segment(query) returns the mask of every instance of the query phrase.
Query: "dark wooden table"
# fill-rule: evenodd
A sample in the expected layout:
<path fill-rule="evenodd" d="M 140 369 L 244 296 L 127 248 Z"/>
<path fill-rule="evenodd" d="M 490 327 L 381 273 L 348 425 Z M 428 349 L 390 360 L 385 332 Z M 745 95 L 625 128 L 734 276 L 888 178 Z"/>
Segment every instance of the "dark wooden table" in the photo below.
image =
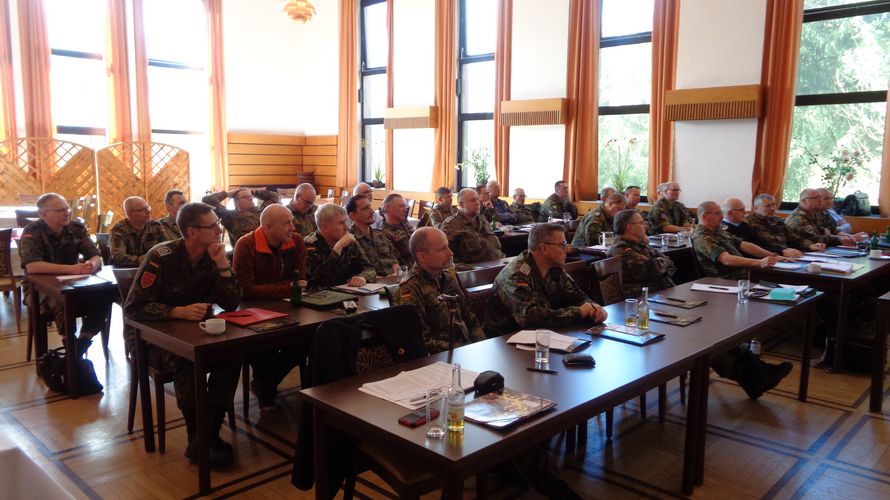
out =
<path fill-rule="evenodd" d="M 72 287 L 58 280 L 58 275 L 44 274 L 26 274 L 25 279 L 30 285 L 28 315 L 28 330 L 33 333 L 35 345 L 35 365 L 37 359 L 48 351 L 47 323 L 39 312 L 39 295 L 43 295 L 51 297 L 62 304 L 64 312 L 64 321 L 62 325 L 57 325 L 65 339 L 69 395 L 73 398 L 79 397 L 78 380 L 76 373 L 75 339 L 76 317 L 82 305 L 100 303 L 107 304 L 106 320 L 110 316 L 112 303 L 118 295 L 117 285 L 111 266 L 100 268 L 96 275 L 108 283 L 82 287 Z M 108 355 L 107 351 L 103 351 L 107 361 Z M 107 334 L 103 329 L 103 336 Z"/>
<path fill-rule="evenodd" d="M 875 331 L 875 342 L 872 349 L 871 384 L 870 393 L 870 411 L 875 412 L 882 412 L 883 393 L 884 385 L 884 369 L 888 329 L 890 331 L 890 292 L 887 292 L 878 298 L 878 313 Z"/>

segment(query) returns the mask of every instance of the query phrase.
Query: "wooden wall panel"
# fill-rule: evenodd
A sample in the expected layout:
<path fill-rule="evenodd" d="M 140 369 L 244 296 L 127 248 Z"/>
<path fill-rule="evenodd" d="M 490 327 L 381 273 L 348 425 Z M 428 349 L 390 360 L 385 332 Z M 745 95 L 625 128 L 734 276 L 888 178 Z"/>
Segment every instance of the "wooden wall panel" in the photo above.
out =
<path fill-rule="evenodd" d="M 319 193 L 325 193 L 328 188 L 334 188 L 339 192 L 344 187 L 336 185 L 337 135 L 313 136 L 296 136 L 250 133 L 233 133 L 228 134 L 229 150 L 229 183 L 233 186 L 276 186 L 284 188 L 294 188 L 299 172 L 316 173 L 316 188 Z"/>

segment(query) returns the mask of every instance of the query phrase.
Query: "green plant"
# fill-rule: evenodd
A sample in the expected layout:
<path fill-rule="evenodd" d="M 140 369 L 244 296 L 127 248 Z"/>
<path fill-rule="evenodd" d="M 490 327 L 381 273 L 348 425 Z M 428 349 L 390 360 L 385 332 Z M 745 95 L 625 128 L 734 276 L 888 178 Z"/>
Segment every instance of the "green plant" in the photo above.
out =
<path fill-rule="evenodd" d="M 385 170 L 382 165 L 378 163 L 374 168 L 373 173 L 374 181 L 380 183 L 385 183 Z"/>
<path fill-rule="evenodd" d="M 610 185 L 620 192 L 623 192 L 627 186 L 635 184 L 631 179 L 633 166 L 632 159 L 639 142 L 636 137 L 616 137 L 610 139 L 605 143 L 601 157 L 601 168 L 608 170 L 611 174 Z"/>
<path fill-rule="evenodd" d="M 457 168 L 471 167 L 473 170 L 473 175 L 477 186 L 486 184 L 489 179 L 488 163 L 490 158 L 490 150 L 486 147 L 480 147 L 469 150 L 468 158 L 463 162 L 456 165 Z"/>
<path fill-rule="evenodd" d="M 844 146 L 836 149 L 829 155 L 825 156 L 813 153 L 808 148 L 804 148 L 804 154 L 809 165 L 819 168 L 822 173 L 821 180 L 835 198 L 839 189 L 854 178 L 867 159 L 867 153 L 859 149 L 851 151 Z"/>

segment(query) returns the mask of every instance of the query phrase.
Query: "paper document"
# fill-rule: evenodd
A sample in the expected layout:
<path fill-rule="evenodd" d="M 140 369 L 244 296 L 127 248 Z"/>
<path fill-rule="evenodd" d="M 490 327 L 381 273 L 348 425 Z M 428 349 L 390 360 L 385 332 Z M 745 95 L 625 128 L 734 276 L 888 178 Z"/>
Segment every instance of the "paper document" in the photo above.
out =
<path fill-rule="evenodd" d="M 778 262 L 771 267 L 782 270 L 797 270 L 803 267 L 801 263 L 787 262 Z"/>
<path fill-rule="evenodd" d="M 694 283 L 690 289 L 694 291 L 700 291 L 721 293 L 732 294 L 738 294 L 738 287 L 736 286 L 708 285 L 710 284 Z"/>
<path fill-rule="evenodd" d="M 534 350 L 536 333 L 536 330 L 521 330 L 510 337 L 507 341 L 508 344 L 514 344 L 518 349 L 525 350 Z M 578 340 L 577 338 L 550 331 L 550 348 L 555 350 L 564 351 L 568 351 L 571 345 Z"/>
<path fill-rule="evenodd" d="M 803 262 L 820 262 L 837 263 L 841 263 L 838 260 L 826 257 L 815 255 L 808 254 L 796 259 Z"/>
<path fill-rule="evenodd" d="M 854 264 L 849 263 L 821 263 L 821 268 L 823 272 L 849 273 L 853 271 Z"/>
<path fill-rule="evenodd" d="M 380 283 L 367 283 L 361 287 L 353 287 L 346 285 L 340 285 L 332 287 L 333 289 L 349 293 L 354 293 L 363 295 L 367 295 L 375 293 L 387 285 Z"/>
<path fill-rule="evenodd" d="M 441 361 L 424 367 L 409 371 L 402 372 L 395 376 L 384 380 L 364 384 L 359 389 L 360 391 L 400 405 L 409 409 L 415 410 L 425 406 L 425 392 L 430 389 L 440 389 L 446 391 L 451 384 L 452 370 L 452 365 Z M 471 389 L 479 373 L 462 367 L 461 372 L 461 386 L 465 391 Z"/>
<path fill-rule="evenodd" d="M 91 276 L 91 274 L 81 274 L 77 275 L 67 275 L 57 276 L 57 279 L 62 282 L 67 281 L 80 279 L 85 278 Z"/>

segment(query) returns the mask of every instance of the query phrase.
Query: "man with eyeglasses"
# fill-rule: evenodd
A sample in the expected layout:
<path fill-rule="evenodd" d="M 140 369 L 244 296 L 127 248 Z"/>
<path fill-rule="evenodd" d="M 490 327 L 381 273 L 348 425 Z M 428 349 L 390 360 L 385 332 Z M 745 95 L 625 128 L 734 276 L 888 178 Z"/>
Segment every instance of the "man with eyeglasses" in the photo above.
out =
<path fill-rule="evenodd" d="M 697 258 L 706 276 L 720 277 L 730 279 L 747 279 L 747 268 L 764 268 L 774 266 L 777 262 L 788 260 L 760 247 L 753 243 L 744 241 L 737 237 L 729 234 L 720 227 L 723 213 L 719 205 L 712 201 L 706 201 L 699 205 L 698 210 L 700 221 L 693 234 L 693 247 Z M 745 254 L 749 255 L 756 258 L 746 258 Z"/>
<path fill-rule="evenodd" d="M 579 224 L 572 241 L 572 246 L 577 248 L 598 245 L 600 236 L 604 232 L 613 232 L 613 218 L 619 212 L 625 209 L 627 199 L 621 193 L 612 193 L 609 197 L 605 199 L 599 207 L 586 213 Z"/>
<path fill-rule="evenodd" d="M 125 199 L 123 206 L 126 218 L 113 226 L 110 233 L 111 264 L 117 267 L 138 267 L 149 250 L 157 244 L 168 240 L 166 231 L 160 223 L 151 219 L 151 208 L 143 198 L 136 196 L 132 196 Z"/>
<path fill-rule="evenodd" d="M 196 322 L 210 317 L 214 302 L 228 312 L 237 309 L 241 298 L 241 292 L 226 256 L 225 248 L 221 241 L 223 230 L 212 206 L 202 203 L 188 203 L 181 208 L 177 217 L 177 224 L 184 238 L 161 243 L 150 250 L 138 271 L 123 308 L 126 317 L 139 321 L 182 320 Z M 232 403 L 241 369 L 240 359 L 216 363 L 210 370 L 207 387 L 210 440 L 209 447 L 211 464 L 223 466 L 234 462 L 232 447 L 221 439 L 219 434 L 225 413 Z M 192 363 L 160 348 L 149 345 L 149 365 L 173 374 L 177 404 L 184 417 L 188 438 L 185 456 L 194 464 L 197 459 L 196 435 L 195 388 Z M 131 352 L 134 340 L 132 330 L 126 329 L 124 333 L 127 352 Z"/>
<path fill-rule="evenodd" d="M 724 215 L 721 221 L 721 226 L 724 231 L 745 241 L 751 241 L 751 233 L 750 226 L 746 223 L 745 205 L 741 200 L 734 198 L 727 198 L 721 206 Z"/>
<path fill-rule="evenodd" d="M 495 260 L 503 257 L 500 242 L 492 230 L 489 222 L 480 213 L 479 194 L 473 188 L 464 188 L 458 194 L 458 213 L 445 219 L 440 227 L 447 237 L 456 262 L 463 263 L 471 263 Z"/>
<path fill-rule="evenodd" d="M 489 225 L 493 222 L 497 222 L 499 218 L 496 210 L 492 202 L 489 190 L 487 185 L 478 185 L 476 189 L 479 196 L 480 208 L 480 213 L 485 219 Z"/>
<path fill-rule="evenodd" d="M 820 226 L 819 220 L 822 209 L 822 201 L 817 189 L 804 189 L 799 196 L 799 205 L 784 221 L 785 225 L 791 230 L 795 232 L 805 248 L 814 244 L 822 243 L 828 246 L 835 246 L 845 244 L 853 244 L 852 239 L 826 234 Z"/>
<path fill-rule="evenodd" d="M 858 240 L 868 238 L 868 234 L 863 232 L 853 234 L 851 224 L 847 221 L 833 209 L 834 203 L 834 198 L 831 192 L 825 188 L 819 188 L 817 191 L 821 199 L 822 205 L 818 220 L 820 226 L 826 234 L 835 235 L 841 238 L 845 243 L 852 245 Z"/>
<path fill-rule="evenodd" d="M 213 207 L 217 215 L 220 219 L 228 234 L 232 248 L 242 236 L 256 229 L 260 225 L 259 216 L 263 209 L 272 204 L 279 203 L 279 196 L 277 192 L 264 189 L 254 189 L 241 187 L 228 192 L 224 191 L 213 193 L 203 197 L 202 202 Z M 226 198 L 233 198 L 235 210 L 228 210 L 224 204 Z M 254 201 L 255 196 L 263 202 L 257 207 Z"/>
<path fill-rule="evenodd" d="M 657 233 L 677 233 L 682 231 L 686 228 L 692 228 L 693 224 L 692 219 L 688 210 L 685 205 L 678 201 L 681 190 L 679 184 L 671 181 L 659 185 L 657 191 L 660 196 L 658 200 L 651 208 L 647 216 L 652 228 L 652 232 Z"/>
<path fill-rule="evenodd" d="M 276 204 L 265 208 L 260 216 L 261 226 L 238 240 L 234 250 L 233 266 L 237 281 L 245 300 L 278 300 L 291 297 L 295 273 L 299 273 L 300 285 L 305 288 L 307 277 L 306 252 L 303 237 L 295 231 L 291 212 L 284 206 Z M 286 348 L 267 351 L 251 356 L 248 360 L 253 370 L 253 379 L 249 385 L 256 396 L 261 413 L 276 410 L 277 387 L 306 353 L 297 348 Z"/>
<path fill-rule="evenodd" d="M 315 213 L 318 208 L 315 204 L 317 196 L 315 188 L 310 183 L 304 183 L 297 186 L 291 201 L 287 206 L 294 217 L 294 225 L 297 232 L 301 234 L 304 238 L 317 230 L 317 226 L 315 218 Z"/>
<path fill-rule="evenodd" d="M 626 297 L 636 297 L 642 293 L 642 287 L 649 287 L 650 291 L 660 290 L 674 286 L 672 278 L 676 271 L 676 267 L 671 259 L 649 245 L 643 215 L 636 210 L 626 209 L 615 214 L 613 227 L 617 237 L 617 241 L 609 250 L 608 257 L 619 256 L 622 260 L 622 273 L 623 291 Z"/>
<path fill-rule="evenodd" d="M 769 251 L 780 254 L 785 257 L 792 258 L 798 258 L 802 256 L 804 251 L 814 251 L 819 252 L 824 251 L 825 247 L 824 243 L 811 243 L 807 245 L 798 237 L 797 233 L 786 226 L 782 218 L 775 215 L 778 204 L 773 195 L 762 193 L 754 197 L 753 212 L 745 218 L 750 228 L 750 241 Z"/>
<path fill-rule="evenodd" d="M 184 195 L 183 191 L 176 189 L 170 189 L 165 194 L 165 208 L 167 212 L 167 216 L 157 220 L 161 225 L 166 233 L 166 240 L 171 240 L 181 238 L 181 233 L 176 223 L 176 218 L 181 207 L 188 201 Z"/>
<path fill-rule="evenodd" d="M 541 205 L 540 217 L 544 220 L 551 218 L 563 219 L 565 213 L 569 213 L 572 220 L 577 219 L 578 215 L 577 209 L 569 198 L 569 188 L 566 181 L 560 180 L 554 184 L 555 193 L 551 194 Z"/>
<path fill-rule="evenodd" d="M 512 197 L 514 201 L 510 204 L 510 208 L 517 217 L 516 224 L 523 224 L 536 221 L 540 212 L 540 203 L 537 202 L 529 205 L 525 204 L 526 194 L 523 188 L 515 188 Z"/>
<path fill-rule="evenodd" d="M 398 252 L 387 237 L 380 231 L 372 227 L 375 211 L 368 196 L 356 195 L 349 200 L 346 206 L 347 215 L 352 222 L 352 226 L 349 231 L 354 236 L 369 262 L 375 269 L 378 276 L 386 276 L 397 273 L 399 269 Z"/>
<path fill-rule="evenodd" d="M 607 312 L 590 299 L 564 270 L 563 265 L 570 246 L 565 240 L 564 225 L 547 223 L 535 226 L 531 229 L 528 240 L 528 249 L 512 260 L 495 278 L 492 293 L 486 313 L 485 328 L 489 335 L 500 335 L 524 329 L 567 325 L 583 322 L 600 322 L 606 320 Z"/>
<path fill-rule="evenodd" d="M 22 268 L 29 274 L 49 274 L 66 275 L 93 274 L 101 268 L 102 260 L 99 250 L 91 240 L 86 227 L 81 222 L 71 220 L 71 211 L 65 199 L 57 193 L 47 193 L 40 196 L 36 202 L 40 219 L 29 224 L 25 227 L 18 243 Z M 83 304 L 77 314 L 83 317 L 81 328 L 74 351 L 77 356 L 82 356 L 91 344 L 91 338 L 102 330 L 106 321 L 107 304 Z M 50 297 L 40 297 L 39 313 L 48 319 L 52 319 L 60 330 L 65 320 L 65 313 L 61 303 Z M 28 307 L 38 307 L 30 302 L 30 285 L 25 282 L 25 302 Z M 85 261 L 80 262 L 81 255 Z"/>

